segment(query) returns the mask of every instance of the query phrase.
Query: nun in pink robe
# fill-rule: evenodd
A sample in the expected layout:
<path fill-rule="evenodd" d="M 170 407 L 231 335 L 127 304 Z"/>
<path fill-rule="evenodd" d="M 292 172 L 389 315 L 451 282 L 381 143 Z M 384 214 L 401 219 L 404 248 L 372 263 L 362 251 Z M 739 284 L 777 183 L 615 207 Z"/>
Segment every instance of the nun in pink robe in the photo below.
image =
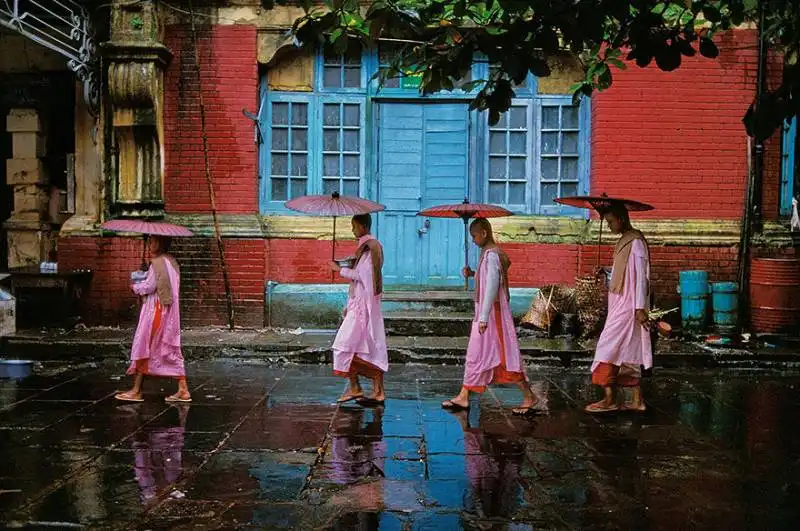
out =
<path fill-rule="evenodd" d="M 362 405 L 382 405 L 385 399 L 383 380 L 384 373 L 388 371 L 388 356 L 383 316 L 381 308 L 382 292 L 382 246 L 369 232 L 371 227 L 371 217 L 366 214 L 352 217 L 353 233 L 358 240 L 354 267 L 348 268 L 332 263 L 332 268 L 351 283 L 343 320 L 333 344 L 333 366 L 334 374 L 348 378 L 350 387 L 338 400 L 338 404 L 354 400 Z M 358 376 L 365 376 L 373 381 L 372 395 L 364 397 Z"/>
<path fill-rule="evenodd" d="M 604 397 L 601 401 L 585 406 L 588 413 L 599 413 L 619 410 L 614 392 L 617 387 L 627 387 L 632 389 L 632 403 L 623 405 L 622 409 L 643 412 L 645 408 L 640 389 L 641 368 L 650 369 L 652 365 L 652 346 L 648 322 L 650 265 L 648 245 L 642 233 L 631 227 L 627 209 L 620 204 L 603 214 L 613 232 L 621 235 L 615 247 L 614 259 L 608 297 L 608 311 L 605 325 L 598 342 L 592 366 L 592 382 L 604 389 Z"/>
<path fill-rule="evenodd" d="M 153 257 L 146 277 L 143 281 L 132 284 L 132 289 L 143 301 L 138 324 L 134 336 L 131 352 L 131 362 L 127 374 L 134 375 L 134 387 L 129 391 L 117 394 L 116 398 L 123 401 L 142 402 L 141 387 L 145 376 L 167 377 L 178 380 L 178 392 L 166 398 L 167 402 L 190 402 L 191 398 L 186 380 L 181 344 L 179 297 L 180 287 L 180 271 L 177 261 L 167 253 L 169 246 L 169 239 L 155 236 L 149 239 L 150 252 Z"/>
<path fill-rule="evenodd" d="M 457 396 L 442 403 L 443 409 L 458 410 L 469 408 L 469 392 L 483 393 L 489 384 L 517 384 L 523 395 L 523 401 L 519 408 L 515 408 L 513 412 L 520 415 L 532 413 L 537 400 L 530 387 L 522 360 L 509 300 L 508 274 L 510 259 L 494 242 L 491 225 L 486 219 L 476 218 L 471 225 L 470 230 L 473 240 L 482 250 L 477 273 L 465 268 L 464 276 L 475 276 L 475 317 L 472 323 L 466 358 L 462 390 Z"/>

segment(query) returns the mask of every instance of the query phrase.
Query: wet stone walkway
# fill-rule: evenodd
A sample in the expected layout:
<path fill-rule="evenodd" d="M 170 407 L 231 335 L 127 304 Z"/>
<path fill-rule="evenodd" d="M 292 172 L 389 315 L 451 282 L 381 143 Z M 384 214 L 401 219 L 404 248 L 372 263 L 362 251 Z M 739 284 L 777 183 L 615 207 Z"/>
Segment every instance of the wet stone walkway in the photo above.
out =
<path fill-rule="evenodd" d="M 167 406 L 162 397 L 173 390 L 171 382 L 149 381 L 144 404 L 124 404 L 114 401 L 113 392 L 127 385 L 122 364 L 52 367 L 21 381 L 0 380 L 0 523 L 5 526 L 56 526 L 107 529 L 290 529 L 421 530 L 630 529 L 794 529 L 800 515 L 800 373 L 725 370 L 657 373 L 645 387 L 650 410 L 644 415 L 587 416 L 581 406 L 596 395 L 584 372 L 549 369 L 529 371 L 537 392 L 546 402 L 546 411 L 532 419 L 513 418 L 508 408 L 518 399 L 514 389 L 497 388 L 474 400 L 470 413 L 453 414 L 440 410 L 439 403 L 458 390 L 460 370 L 455 367 L 394 366 L 387 380 L 388 402 L 380 409 L 332 405 L 345 384 L 322 366 L 273 366 L 220 361 L 190 364 L 190 383 L 195 400 L 190 406 Z"/>

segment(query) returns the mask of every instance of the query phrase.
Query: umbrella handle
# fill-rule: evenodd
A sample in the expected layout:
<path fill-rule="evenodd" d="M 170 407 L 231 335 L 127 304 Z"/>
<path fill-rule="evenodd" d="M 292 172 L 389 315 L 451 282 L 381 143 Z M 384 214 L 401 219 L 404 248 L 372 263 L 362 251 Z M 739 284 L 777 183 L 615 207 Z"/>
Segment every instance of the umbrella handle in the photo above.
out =
<path fill-rule="evenodd" d="M 468 246 L 469 234 L 468 219 L 464 217 L 464 227 L 465 231 L 464 238 L 464 248 L 465 264 L 465 268 L 469 268 L 469 244 Z M 465 291 L 469 291 L 469 277 L 465 275 L 464 284 L 465 282 Z"/>
<path fill-rule="evenodd" d="M 336 216 L 334 216 L 333 219 L 332 243 L 332 253 L 331 260 L 335 262 L 335 253 L 336 231 Z M 331 283 L 335 282 L 335 273 L 331 268 Z"/>

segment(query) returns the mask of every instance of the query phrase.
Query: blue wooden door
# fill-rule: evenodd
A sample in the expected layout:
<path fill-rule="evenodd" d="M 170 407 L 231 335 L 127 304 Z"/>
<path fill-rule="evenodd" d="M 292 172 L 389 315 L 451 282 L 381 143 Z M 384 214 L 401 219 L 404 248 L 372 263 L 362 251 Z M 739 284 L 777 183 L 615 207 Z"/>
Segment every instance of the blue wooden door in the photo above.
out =
<path fill-rule="evenodd" d="M 386 207 L 386 211 L 378 216 L 378 234 L 385 247 L 384 275 L 387 284 L 440 286 L 461 285 L 460 270 L 463 265 L 463 223 L 456 219 L 427 219 L 416 216 L 418 210 L 439 204 L 461 202 L 468 193 L 469 153 L 469 113 L 466 104 L 450 103 L 382 103 L 378 111 L 378 163 L 379 199 Z"/>

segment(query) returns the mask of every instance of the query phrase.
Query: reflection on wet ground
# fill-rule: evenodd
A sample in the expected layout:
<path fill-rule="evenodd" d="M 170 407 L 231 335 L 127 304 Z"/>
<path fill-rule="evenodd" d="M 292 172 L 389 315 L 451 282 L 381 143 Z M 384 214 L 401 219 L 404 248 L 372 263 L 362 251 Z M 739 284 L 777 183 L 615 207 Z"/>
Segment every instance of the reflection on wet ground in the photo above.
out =
<path fill-rule="evenodd" d="M 77 368 L 66 366 L 19 381 L 0 380 L 0 524 L 79 526 L 125 529 L 271 529 L 446 530 L 601 529 L 793 528 L 800 517 L 800 372 L 750 371 L 661 371 L 644 386 L 650 409 L 645 415 L 587 416 L 581 407 L 596 395 L 583 371 L 530 370 L 537 392 L 547 406 L 542 415 L 527 419 L 512 417 L 508 408 L 518 399 L 515 388 L 497 388 L 474 400 L 468 412 L 453 414 L 440 410 L 440 401 L 458 390 L 460 369 L 453 367 L 394 366 L 387 380 L 388 400 L 384 408 L 364 409 L 356 405 L 333 406 L 345 383 L 322 366 L 271 366 L 218 361 L 190 365 L 193 404 L 168 407 L 162 398 L 171 391 L 171 382 L 148 381 L 143 404 L 123 404 L 112 400 L 124 366 L 112 364 Z"/>

